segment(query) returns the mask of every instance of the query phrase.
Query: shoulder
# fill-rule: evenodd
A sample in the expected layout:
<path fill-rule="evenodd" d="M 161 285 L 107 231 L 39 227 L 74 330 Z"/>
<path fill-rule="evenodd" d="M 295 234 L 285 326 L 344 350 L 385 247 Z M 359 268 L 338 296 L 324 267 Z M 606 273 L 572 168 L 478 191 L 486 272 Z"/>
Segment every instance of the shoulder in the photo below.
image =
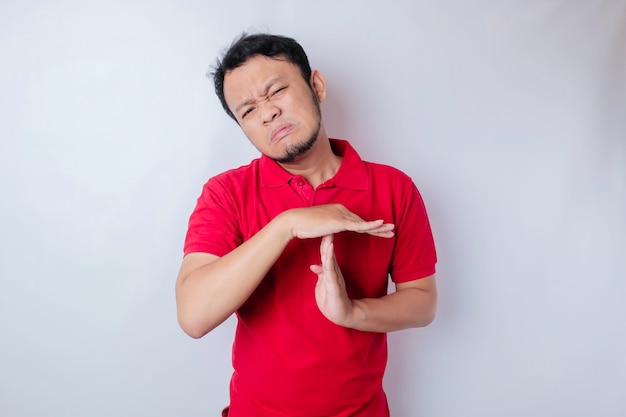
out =
<path fill-rule="evenodd" d="M 203 185 L 199 201 L 208 204 L 212 204 L 216 203 L 223 206 L 227 206 L 236 207 L 254 187 L 258 187 L 258 168 L 259 162 L 257 158 L 246 165 L 242 166 L 225 171 L 209 178 Z"/>
<path fill-rule="evenodd" d="M 257 181 L 259 174 L 259 159 L 254 159 L 249 164 L 241 166 L 240 167 L 227 170 L 212 177 L 205 183 L 205 188 L 220 188 L 220 187 L 232 190 L 235 190 Z"/>
<path fill-rule="evenodd" d="M 409 185 L 413 184 L 413 179 L 409 175 L 397 168 L 389 165 L 365 161 L 364 163 L 368 169 L 371 177 L 374 182 L 383 182 L 401 185 Z"/>

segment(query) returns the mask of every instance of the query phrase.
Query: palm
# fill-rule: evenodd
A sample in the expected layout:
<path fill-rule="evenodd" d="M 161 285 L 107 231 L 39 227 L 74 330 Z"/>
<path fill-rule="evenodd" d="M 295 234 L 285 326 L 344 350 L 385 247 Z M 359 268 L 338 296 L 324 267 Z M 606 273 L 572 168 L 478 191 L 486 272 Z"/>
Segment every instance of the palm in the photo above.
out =
<path fill-rule="evenodd" d="M 349 320 L 352 309 L 352 301 L 348 298 L 344 280 L 334 255 L 332 240 L 332 235 L 328 235 L 323 237 L 320 247 L 322 265 L 312 265 L 311 270 L 318 275 L 318 280 L 315 289 L 315 296 L 317 304 L 322 314 L 335 324 L 343 325 Z"/>

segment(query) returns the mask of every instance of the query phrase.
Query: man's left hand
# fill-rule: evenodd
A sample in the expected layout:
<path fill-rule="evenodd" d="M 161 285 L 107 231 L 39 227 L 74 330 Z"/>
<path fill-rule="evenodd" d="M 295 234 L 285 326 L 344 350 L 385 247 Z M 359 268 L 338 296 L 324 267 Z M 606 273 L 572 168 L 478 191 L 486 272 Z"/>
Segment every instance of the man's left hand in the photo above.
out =
<path fill-rule="evenodd" d="M 356 303 L 348 297 L 345 282 L 343 276 L 335 258 L 333 240 L 333 235 L 327 235 L 322 238 L 320 246 L 321 261 L 321 265 L 311 265 L 310 269 L 319 276 L 315 289 L 315 294 L 317 305 L 324 316 L 334 323 L 346 327 L 354 327 L 355 323 L 362 318 L 363 313 Z"/>

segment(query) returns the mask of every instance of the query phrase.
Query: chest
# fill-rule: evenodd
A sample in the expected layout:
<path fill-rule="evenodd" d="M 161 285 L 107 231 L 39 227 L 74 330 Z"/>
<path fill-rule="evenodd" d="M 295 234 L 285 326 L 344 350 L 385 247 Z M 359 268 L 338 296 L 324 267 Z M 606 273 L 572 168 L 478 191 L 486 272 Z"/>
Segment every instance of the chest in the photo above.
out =
<path fill-rule="evenodd" d="M 290 209 L 337 203 L 343 204 L 348 209 L 366 220 L 383 219 L 387 222 L 394 222 L 394 211 L 390 200 L 377 198 L 371 190 L 355 190 L 334 186 L 323 186 L 313 189 L 307 182 L 296 177 L 291 182 L 278 187 L 259 187 L 245 197 L 246 201 L 240 202 L 239 224 L 244 241 L 253 236 L 277 215 Z M 365 234 L 350 232 L 342 232 L 334 236 L 335 255 L 344 277 L 349 295 L 354 298 L 371 297 L 380 297 L 386 293 L 388 276 L 394 245 L 395 238 L 382 238 Z M 291 295 L 300 291 L 310 292 L 311 287 L 316 282 L 311 277 L 310 265 L 320 263 L 319 245 L 321 238 L 303 240 L 295 239 L 290 242 L 266 278 L 267 285 Z"/>

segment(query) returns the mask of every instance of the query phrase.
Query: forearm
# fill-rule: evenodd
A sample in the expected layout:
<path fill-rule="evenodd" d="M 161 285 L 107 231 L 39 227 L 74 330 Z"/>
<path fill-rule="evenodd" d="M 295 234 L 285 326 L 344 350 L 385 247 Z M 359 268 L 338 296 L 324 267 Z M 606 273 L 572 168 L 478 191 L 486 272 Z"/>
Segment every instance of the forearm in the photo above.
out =
<path fill-rule="evenodd" d="M 191 254 L 185 257 L 177 280 L 176 295 L 179 322 L 184 331 L 193 337 L 201 337 L 223 322 L 247 300 L 279 257 L 290 240 L 296 238 L 302 239 L 319 237 L 342 231 L 353 231 L 387 238 L 393 236 L 393 224 L 384 224 L 382 220 L 365 221 L 339 204 L 332 204 L 305 208 L 290 209 L 277 216 L 255 235 L 240 246 L 221 258 L 207 254 Z"/>
<path fill-rule="evenodd" d="M 350 321 L 345 326 L 364 331 L 377 332 L 389 332 L 414 327 L 422 327 L 431 323 L 435 317 L 436 307 L 436 294 L 434 290 L 425 290 L 417 288 L 406 288 L 380 298 L 373 298 L 353 300 L 353 313 Z"/>
<path fill-rule="evenodd" d="M 201 337 L 223 322 L 246 301 L 262 280 L 283 251 L 291 238 L 290 231 L 283 218 L 278 216 L 251 238 L 225 256 L 187 272 L 181 271 L 176 288 L 176 296 L 179 322 L 184 331 L 193 337 Z"/>

